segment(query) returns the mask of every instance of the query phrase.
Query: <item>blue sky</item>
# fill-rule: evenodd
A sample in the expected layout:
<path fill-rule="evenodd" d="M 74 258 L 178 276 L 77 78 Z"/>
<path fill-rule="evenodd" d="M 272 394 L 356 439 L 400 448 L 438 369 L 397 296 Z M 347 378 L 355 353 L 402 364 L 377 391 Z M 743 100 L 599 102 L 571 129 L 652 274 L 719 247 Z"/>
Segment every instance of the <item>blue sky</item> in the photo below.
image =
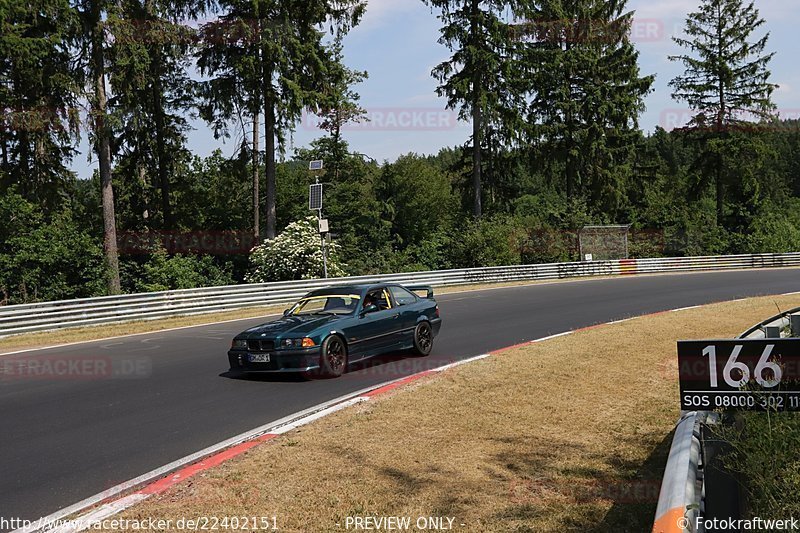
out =
<path fill-rule="evenodd" d="M 431 154 L 446 146 L 461 144 L 469 137 L 469 126 L 456 120 L 454 115 L 445 111 L 445 102 L 435 95 L 436 81 L 430 76 L 431 68 L 449 56 L 449 51 L 437 43 L 440 24 L 434 13 L 419 0 L 368 0 L 367 12 L 360 26 L 353 30 L 345 39 L 345 60 L 351 68 L 368 71 L 369 79 L 357 86 L 362 105 L 370 112 L 372 122 L 343 132 L 353 151 L 366 154 L 380 161 L 391 161 L 408 152 Z M 629 0 L 628 7 L 636 12 L 632 37 L 640 54 L 641 73 L 657 75 L 654 90 L 646 99 L 647 111 L 640 117 L 640 125 L 647 132 L 659 125 L 668 129 L 685 122 L 688 114 L 684 106 L 671 100 L 668 82 L 682 71 L 680 65 L 669 61 L 667 56 L 681 52 L 669 37 L 680 33 L 687 13 L 697 8 L 699 0 Z M 783 116 L 800 118 L 800 71 L 795 67 L 798 52 L 800 17 L 797 0 L 757 0 L 756 4 L 766 22 L 763 29 L 771 34 L 768 49 L 777 53 L 771 64 L 772 82 L 780 85 L 773 98 Z M 189 136 L 189 149 L 203 157 L 220 147 L 225 155 L 232 155 L 239 144 L 233 139 L 215 140 L 211 131 L 202 121 L 195 121 Z M 287 149 L 288 154 L 323 134 L 313 126 L 310 118 L 299 123 Z M 72 166 L 81 178 L 88 178 L 97 163 L 87 161 L 85 141 Z"/>

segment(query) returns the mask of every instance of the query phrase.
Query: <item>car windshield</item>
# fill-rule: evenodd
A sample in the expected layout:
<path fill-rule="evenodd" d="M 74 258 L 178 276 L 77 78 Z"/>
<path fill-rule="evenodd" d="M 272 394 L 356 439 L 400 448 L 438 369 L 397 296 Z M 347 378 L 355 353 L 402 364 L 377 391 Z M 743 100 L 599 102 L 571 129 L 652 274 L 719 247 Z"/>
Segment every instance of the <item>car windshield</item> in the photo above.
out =
<path fill-rule="evenodd" d="M 352 314 L 355 310 L 360 297 L 357 295 L 322 295 L 305 298 L 296 303 L 290 311 L 289 315 L 333 314 L 338 315 L 345 315 Z"/>

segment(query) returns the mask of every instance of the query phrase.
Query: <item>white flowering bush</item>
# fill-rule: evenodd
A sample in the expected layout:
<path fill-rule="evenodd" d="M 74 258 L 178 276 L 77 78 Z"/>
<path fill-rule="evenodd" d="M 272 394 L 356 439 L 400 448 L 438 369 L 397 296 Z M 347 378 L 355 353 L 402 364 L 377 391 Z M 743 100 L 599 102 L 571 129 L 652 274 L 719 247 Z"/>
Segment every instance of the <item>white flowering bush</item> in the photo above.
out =
<path fill-rule="evenodd" d="M 251 270 L 244 279 L 250 283 L 259 283 L 319 278 L 323 277 L 323 256 L 317 218 L 310 216 L 291 224 L 275 239 L 266 241 L 252 250 L 250 257 Z M 339 259 L 340 247 L 335 243 L 326 243 L 329 277 L 340 277 L 345 275 L 344 266 Z"/>

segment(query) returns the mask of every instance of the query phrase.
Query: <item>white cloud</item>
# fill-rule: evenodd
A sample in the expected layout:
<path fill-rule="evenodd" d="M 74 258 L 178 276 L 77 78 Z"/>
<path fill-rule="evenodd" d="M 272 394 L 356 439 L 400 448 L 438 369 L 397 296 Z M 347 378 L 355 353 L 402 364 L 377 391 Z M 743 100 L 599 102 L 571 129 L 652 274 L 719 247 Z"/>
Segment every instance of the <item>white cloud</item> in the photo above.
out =
<path fill-rule="evenodd" d="M 627 8 L 636 10 L 638 17 L 647 17 L 667 19 L 676 18 L 684 18 L 690 12 L 696 11 L 700 5 L 701 0 L 663 0 L 656 2 L 652 0 L 630 0 Z M 766 1 L 756 0 L 755 5 L 761 16 L 769 20 L 773 19 L 777 21 L 786 17 L 798 18 L 800 12 L 797 8 L 797 0 L 770 0 Z"/>
<path fill-rule="evenodd" d="M 633 0 L 628 3 L 628 8 L 636 11 L 637 18 L 652 18 L 661 19 L 684 18 L 686 14 L 698 7 L 698 0 L 662 0 L 658 2 L 654 2 L 651 0 Z"/>
<path fill-rule="evenodd" d="M 370 31 L 378 28 L 391 21 L 392 17 L 399 14 L 411 12 L 415 10 L 419 10 L 421 6 L 425 8 L 419 0 L 367 0 L 367 5 L 366 12 L 362 21 L 355 31 Z"/>

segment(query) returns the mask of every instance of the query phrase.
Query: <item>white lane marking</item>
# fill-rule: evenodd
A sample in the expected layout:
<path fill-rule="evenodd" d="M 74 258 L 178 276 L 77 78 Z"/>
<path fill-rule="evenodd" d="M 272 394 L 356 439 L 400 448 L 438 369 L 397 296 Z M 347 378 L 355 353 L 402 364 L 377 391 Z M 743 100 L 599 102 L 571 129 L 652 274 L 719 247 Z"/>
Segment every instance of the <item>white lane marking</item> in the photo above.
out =
<path fill-rule="evenodd" d="M 104 343 L 100 345 L 100 348 L 107 349 L 105 348 L 110 348 L 116 346 L 120 346 L 124 344 L 124 342 L 111 342 L 109 343 Z"/>
<path fill-rule="evenodd" d="M 131 507 L 146 499 L 151 495 L 143 494 L 132 494 L 118 500 L 104 504 L 95 510 L 80 517 L 76 520 L 53 528 L 47 528 L 48 533 L 76 533 L 94 527 L 102 521 Z"/>
<path fill-rule="evenodd" d="M 530 341 L 530 343 L 537 343 L 565 336 L 566 336 L 571 334 L 575 332 L 571 330 L 572 331 L 568 331 L 556 334 L 541 338 Z"/>
<path fill-rule="evenodd" d="M 669 312 L 677 312 L 689 310 L 694 309 L 701 307 L 701 305 L 692 305 L 694 306 L 690 306 L 674 309 Z M 740 300 L 732 300 L 732 302 L 742 301 L 742 299 L 738 299 Z"/>
<path fill-rule="evenodd" d="M 367 401 L 371 398 L 367 396 L 358 396 L 360 397 L 353 398 L 319 411 L 310 415 L 270 431 L 270 433 L 281 435 L 298 428 L 306 425 L 314 421 L 356 404 Z"/>
<path fill-rule="evenodd" d="M 445 300 L 449 303 L 468 300 L 479 299 L 483 297 L 481 296 L 464 296 L 464 297 L 449 299 Z"/>
<path fill-rule="evenodd" d="M 434 372 L 442 372 L 451 368 L 472 362 L 484 359 L 489 357 L 492 355 L 488 353 L 461 360 L 439 367 L 431 370 Z"/>

